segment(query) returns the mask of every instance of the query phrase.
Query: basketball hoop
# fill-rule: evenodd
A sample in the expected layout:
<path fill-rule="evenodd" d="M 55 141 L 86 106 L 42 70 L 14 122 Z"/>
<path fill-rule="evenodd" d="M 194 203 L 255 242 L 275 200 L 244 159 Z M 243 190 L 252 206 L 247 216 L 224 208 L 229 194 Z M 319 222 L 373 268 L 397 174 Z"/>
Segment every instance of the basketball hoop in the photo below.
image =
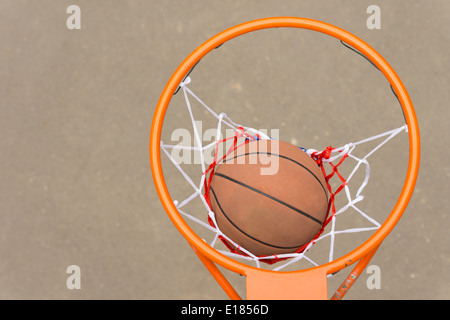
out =
<path fill-rule="evenodd" d="M 364 269 L 382 242 L 395 226 L 406 208 L 413 191 L 419 170 L 420 147 L 419 130 L 415 112 L 409 96 L 399 77 L 383 57 L 362 40 L 346 31 L 326 23 L 309 19 L 293 17 L 274 17 L 247 22 L 226 30 L 208 40 L 191 53 L 175 71 L 161 94 L 154 114 L 150 136 L 150 161 L 153 178 L 159 196 L 165 210 L 179 231 L 186 239 L 204 264 L 232 300 L 240 297 L 215 264 L 247 277 L 247 299 L 327 299 L 327 276 L 358 262 L 355 268 L 333 298 L 340 299 Z M 226 42 L 238 36 L 258 30 L 281 27 L 306 29 L 323 33 L 338 39 L 354 49 L 369 60 L 387 79 L 402 108 L 406 125 L 370 138 L 347 144 L 343 147 L 320 151 L 306 150 L 319 164 L 330 163 L 332 171 L 328 174 L 323 166 L 324 175 L 339 175 L 337 168 L 345 157 L 353 158 L 357 163 L 355 167 L 366 166 L 368 171 L 367 157 L 382 145 L 401 132 L 407 132 L 409 139 L 409 163 L 402 190 L 392 211 L 383 223 L 374 222 L 376 230 L 365 242 L 355 249 L 339 258 L 333 260 L 331 252 L 329 262 L 305 269 L 292 271 L 284 271 L 280 267 L 270 270 L 259 268 L 260 259 L 247 252 L 249 259 L 257 265 L 251 265 L 238 261 L 236 256 L 216 249 L 212 243 L 208 243 L 195 233 L 185 219 L 199 220 L 183 212 L 182 206 L 194 197 L 203 197 L 202 190 L 207 177 L 203 177 L 199 186 L 189 180 L 195 192 L 181 203 L 173 200 L 166 185 L 161 164 L 161 150 L 168 155 L 167 147 L 161 140 L 161 133 L 166 111 L 173 96 L 177 91 L 182 89 L 189 109 L 189 97 L 198 100 L 218 121 L 218 130 L 224 125 L 239 131 L 242 139 L 254 137 L 258 134 L 264 135 L 254 129 L 237 124 L 224 114 L 218 114 L 201 101 L 188 87 L 190 80 L 189 73 L 201 59 L 211 51 Z M 354 157 L 351 152 L 359 144 L 378 139 L 383 139 L 369 154 L 362 158 Z M 361 200 L 360 193 L 367 183 L 368 176 L 366 171 L 366 177 L 357 193 L 357 197 L 349 198 L 349 205 L 354 206 L 356 202 Z M 210 224 L 200 221 L 195 221 L 216 233 L 215 243 L 217 236 L 227 237 Z M 292 262 L 306 257 L 303 252 L 291 257 Z M 346 182 L 343 181 L 341 191 L 346 192 Z M 202 160 L 202 173 L 207 169 Z M 200 142 L 196 147 L 204 150 Z M 333 214 L 337 214 L 340 210 L 334 209 Z M 334 238 L 336 232 L 328 235 Z M 208 147 L 215 148 L 216 143 Z"/>

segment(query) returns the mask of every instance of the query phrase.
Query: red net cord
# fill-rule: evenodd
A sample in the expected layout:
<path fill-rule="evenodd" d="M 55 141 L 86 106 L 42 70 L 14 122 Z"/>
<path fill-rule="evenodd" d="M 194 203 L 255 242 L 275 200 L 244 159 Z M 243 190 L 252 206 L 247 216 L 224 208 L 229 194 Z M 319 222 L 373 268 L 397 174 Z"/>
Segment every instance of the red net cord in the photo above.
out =
<path fill-rule="evenodd" d="M 347 183 L 345 179 L 340 173 L 338 169 L 340 166 L 348 156 L 348 154 L 344 154 L 336 165 L 328 161 L 334 148 L 330 146 L 320 152 L 316 151 L 311 153 L 311 157 L 321 169 L 326 181 L 328 190 L 330 195 L 328 203 L 327 215 L 321 228 L 314 238 L 309 242 L 303 245 L 293 253 L 301 253 L 303 252 L 320 237 L 326 227 L 332 220 L 336 213 L 335 201 L 336 195 L 342 191 Z M 260 136 L 254 137 L 246 133 L 242 127 L 239 127 L 234 136 L 221 140 L 217 141 L 213 161 L 205 171 L 203 174 L 206 176 L 205 187 L 205 199 L 211 209 L 209 194 L 210 184 L 215 172 L 215 167 L 238 147 L 247 143 L 252 140 L 259 139 Z M 248 254 L 240 250 L 240 247 L 233 244 L 222 236 L 218 237 L 232 253 L 244 256 L 248 256 Z M 233 138 L 232 144 L 224 156 L 218 159 L 219 144 L 223 143 Z M 270 265 L 290 258 L 281 258 L 276 255 L 272 258 L 264 258 L 267 256 L 257 256 L 262 261 Z M 338 188 L 333 192 L 330 181 L 335 175 L 341 182 Z M 246 141 L 237 146 L 238 139 L 245 136 Z M 213 220 L 208 215 L 208 221 L 211 226 L 216 228 Z M 331 172 L 327 173 L 325 167 L 327 163 L 331 168 Z"/>

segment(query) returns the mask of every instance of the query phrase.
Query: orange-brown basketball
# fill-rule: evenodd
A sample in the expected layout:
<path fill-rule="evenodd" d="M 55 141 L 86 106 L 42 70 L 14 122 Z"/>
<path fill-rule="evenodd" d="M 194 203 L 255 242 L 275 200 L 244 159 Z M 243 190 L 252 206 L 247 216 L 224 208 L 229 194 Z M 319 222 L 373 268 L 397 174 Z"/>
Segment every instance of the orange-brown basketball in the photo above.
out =
<path fill-rule="evenodd" d="M 325 178 L 317 164 L 313 161 L 309 155 L 299 148 L 286 142 L 273 140 L 260 140 L 251 142 L 239 147 L 226 157 L 222 163 L 217 166 L 209 190 L 210 203 L 219 229 L 228 237 L 241 246 L 257 256 L 296 252 L 301 246 L 311 241 L 321 228 L 326 217 L 328 205 L 328 195 Z"/>

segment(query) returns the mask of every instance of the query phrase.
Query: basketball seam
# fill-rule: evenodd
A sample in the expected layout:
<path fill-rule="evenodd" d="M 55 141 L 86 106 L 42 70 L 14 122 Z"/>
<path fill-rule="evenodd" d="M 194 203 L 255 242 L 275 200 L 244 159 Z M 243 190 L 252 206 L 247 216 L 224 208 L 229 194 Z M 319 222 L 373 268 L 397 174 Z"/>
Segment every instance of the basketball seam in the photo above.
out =
<path fill-rule="evenodd" d="M 289 204 L 262 191 L 248 185 L 242 182 L 230 177 L 217 172 L 213 175 L 216 176 L 221 177 L 247 188 L 262 195 L 283 205 L 295 211 L 317 223 L 321 226 L 322 226 L 322 222 L 316 218 L 305 212 Z"/>
<path fill-rule="evenodd" d="M 302 167 L 306 170 L 318 181 L 324 192 L 328 203 L 328 195 L 327 191 L 325 187 L 317 176 L 309 169 L 308 168 L 297 161 L 293 159 L 283 155 L 271 153 L 269 152 L 261 152 L 257 151 L 259 152 L 251 152 L 234 156 L 234 157 L 226 159 L 223 160 L 223 163 L 236 158 L 238 157 L 250 155 L 255 154 L 263 154 L 277 156 L 284 159 L 288 160 Z"/>
<path fill-rule="evenodd" d="M 274 245 L 267 243 L 252 236 L 247 233 L 239 228 L 227 215 L 220 204 L 216 195 L 212 187 L 210 189 L 216 202 L 220 210 L 226 219 L 240 232 L 246 236 L 264 245 L 276 248 L 283 249 L 293 249 L 301 247 L 303 244 L 295 246 L 286 247 Z"/>

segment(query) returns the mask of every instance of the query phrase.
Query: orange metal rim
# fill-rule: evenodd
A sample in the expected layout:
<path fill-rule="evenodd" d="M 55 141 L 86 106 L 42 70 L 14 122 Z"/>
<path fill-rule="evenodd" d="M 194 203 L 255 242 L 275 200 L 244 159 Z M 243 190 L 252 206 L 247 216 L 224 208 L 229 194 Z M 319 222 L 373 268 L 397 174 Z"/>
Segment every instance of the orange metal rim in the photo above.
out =
<path fill-rule="evenodd" d="M 333 273 L 357 261 L 377 247 L 386 237 L 398 222 L 407 206 L 413 192 L 419 170 L 420 154 L 420 140 L 418 123 L 410 97 L 397 74 L 381 55 L 365 42 L 352 34 L 340 28 L 317 20 L 295 17 L 272 17 L 246 22 L 228 29 L 207 40 L 195 50 L 183 61 L 170 78 L 163 91 L 156 107 L 151 127 L 150 138 L 150 165 L 155 186 L 164 208 L 168 215 L 179 231 L 188 241 L 194 247 L 211 260 L 232 271 L 245 275 L 256 270 L 263 272 L 274 272 L 276 271 L 261 270 L 232 259 L 218 252 L 201 239 L 189 226 L 181 216 L 173 202 L 165 182 L 161 164 L 160 149 L 161 132 L 165 114 L 173 94 L 185 76 L 200 59 L 215 48 L 227 41 L 246 33 L 269 28 L 282 27 L 307 29 L 323 33 L 343 41 L 358 50 L 376 65 L 389 81 L 401 104 L 408 128 L 409 142 L 409 156 L 407 174 L 399 197 L 389 216 L 378 230 L 360 246 L 347 254 L 331 262 L 309 269 L 290 271 L 292 273 L 306 272 L 312 269 L 320 269 L 326 274 Z"/>

